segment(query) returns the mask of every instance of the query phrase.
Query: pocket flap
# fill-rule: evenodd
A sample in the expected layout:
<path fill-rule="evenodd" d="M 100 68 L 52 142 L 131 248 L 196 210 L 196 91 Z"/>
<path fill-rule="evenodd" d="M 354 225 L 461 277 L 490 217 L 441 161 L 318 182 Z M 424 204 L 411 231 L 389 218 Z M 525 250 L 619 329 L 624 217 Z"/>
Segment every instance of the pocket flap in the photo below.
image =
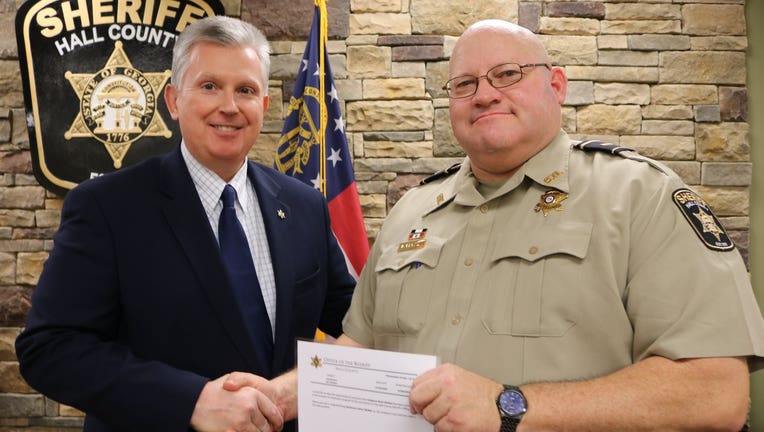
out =
<path fill-rule="evenodd" d="M 497 242 L 492 255 L 492 260 L 496 261 L 511 257 L 518 257 L 530 262 L 533 262 L 548 256 L 558 254 L 566 254 L 582 259 L 586 256 L 593 226 L 592 223 L 567 221 L 556 224 L 525 231 L 519 233 L 515 232 L 511 235 L 506 234 Z"/>
<path fill-rule="evenodd" d="M 445 239 L 428 235 L 424 240 L 424 245 L 419 248 L 410 250 L 400 251 L 398 245 L 394 245 L 383 251 L 376 264 L 375 271 L 380 272 L 386 270 L 392 270 L 397 271 L 409 265 L 416 263 L 420 263 L 432 268 L 437 265 Z"/>

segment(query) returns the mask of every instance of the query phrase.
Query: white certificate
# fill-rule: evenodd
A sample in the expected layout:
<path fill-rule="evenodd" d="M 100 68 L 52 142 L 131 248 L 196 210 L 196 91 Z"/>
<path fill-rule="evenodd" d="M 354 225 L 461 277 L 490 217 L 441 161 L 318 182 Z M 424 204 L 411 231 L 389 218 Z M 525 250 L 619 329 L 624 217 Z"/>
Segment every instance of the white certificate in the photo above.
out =
<path fill-rule="evenodd" d="M 422 373 L 437 366 L 437 358 L 433 356 L 375 350 L 304 341 L 298 341 L 297 350 L 298 362 L 298 419 L 300 432 L 391 432 L 433 432 L 433 427 L 421 415 L 410 414 L 409 397 L 412 381 Z"/>

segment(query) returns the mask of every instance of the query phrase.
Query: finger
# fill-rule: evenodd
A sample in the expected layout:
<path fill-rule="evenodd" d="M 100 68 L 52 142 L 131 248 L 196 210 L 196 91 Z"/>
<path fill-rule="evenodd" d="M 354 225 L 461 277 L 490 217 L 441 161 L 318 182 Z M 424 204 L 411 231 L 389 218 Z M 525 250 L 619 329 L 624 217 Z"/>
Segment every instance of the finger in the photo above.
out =
<path fill-rule="evenodd" d="M 427 377 L 423 380 L 419 380 L 419 376 L 412 386 L 409 397 L 410 406 L 414 413 L 422 413 L 424 409 L 434 401 L 442 392 L 437 380 Z"/>
<path fill-rule="evenodd" d="M 223 389 L 230 391 L 236 391 L 246 386 L 257 388 L 260 385 L 267 382 L 267 380 L 259 376 L 253 374 L 241 372 L 231 372 L 223 382 Z"/>
<path fill-rule="evenodd" d="M 267 430 L 281 430 L 284 423 L 283 415 L 274 402 L 261 392 L 257 392 L 256 400 L 263 422 L 270 428 Z M 261 424 L 260 422 L 255 424 Z"/>

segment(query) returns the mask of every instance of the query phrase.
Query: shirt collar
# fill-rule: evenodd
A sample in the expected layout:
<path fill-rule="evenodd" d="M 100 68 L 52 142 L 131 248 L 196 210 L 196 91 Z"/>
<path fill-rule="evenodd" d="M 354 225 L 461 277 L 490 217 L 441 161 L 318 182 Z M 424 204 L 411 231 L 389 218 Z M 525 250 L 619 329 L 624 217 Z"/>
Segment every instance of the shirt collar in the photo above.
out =
<path fill-rule="evenodd" d="M 181 145 L 181 152 L 201 201 L 204 208 L 209 217 L 218 205 L 222 206 L 220 199 L 223 189 L 227 183 L 222 180 L 218 175 L 202 164 L 193 156 L 182 140 Z M 229 183 L 233 186 L 237 193 L 238 202 L 245 211 L 249 208 L 249 203 L 252 198 L 248 187 L 247 164 L 243 163 L 241 167 L 234 176 Z"/>

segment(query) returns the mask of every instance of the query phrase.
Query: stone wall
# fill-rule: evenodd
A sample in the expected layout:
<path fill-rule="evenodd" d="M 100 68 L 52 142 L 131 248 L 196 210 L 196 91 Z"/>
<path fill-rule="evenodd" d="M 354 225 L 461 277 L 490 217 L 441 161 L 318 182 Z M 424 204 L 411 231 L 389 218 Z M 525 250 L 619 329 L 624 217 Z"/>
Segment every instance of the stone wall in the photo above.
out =
<path fill-rule="evenodd" d="M 747 116 L 746 59 L 747 42 L 743 0 L 554 1 L 492 0 L 330 0 L 330 55 L 338 91 L 341 99 L 368 233 L 372 241 L 392 204 L 410 187 L 427 174 L 458 161 L 463 154 L 451 135 L 447 100 L 441 88 L 447 76 L 447 61 L 457 35 L 468 25 L 481 18 L 502 18 L 518 22 L 541 35 L 555 62 L 565 66 L 571 83 L 563 112 L 565 129 L 575 137 L 594 137 L 628 146 L 665 162 L 707 198 L 747 258 L 751 169 Z M 60 215 L 61 198 L 41 188 L 33 176 L 26 129 L 13 20 L 21 0 L 0 0 L 0 432 L 22 430 L 51 431 L 80 429 L 82 413 L 38 395 L 21 380 L 12 343 L 20 330 Z M 271 88 L 271 103 L 262 137 L 252 152 L 252 158 L 271 164 L 312 15 L 311 1 L 227 0 L 226 13 L 248 19 L 267 31 L 274 49 Z"/>

